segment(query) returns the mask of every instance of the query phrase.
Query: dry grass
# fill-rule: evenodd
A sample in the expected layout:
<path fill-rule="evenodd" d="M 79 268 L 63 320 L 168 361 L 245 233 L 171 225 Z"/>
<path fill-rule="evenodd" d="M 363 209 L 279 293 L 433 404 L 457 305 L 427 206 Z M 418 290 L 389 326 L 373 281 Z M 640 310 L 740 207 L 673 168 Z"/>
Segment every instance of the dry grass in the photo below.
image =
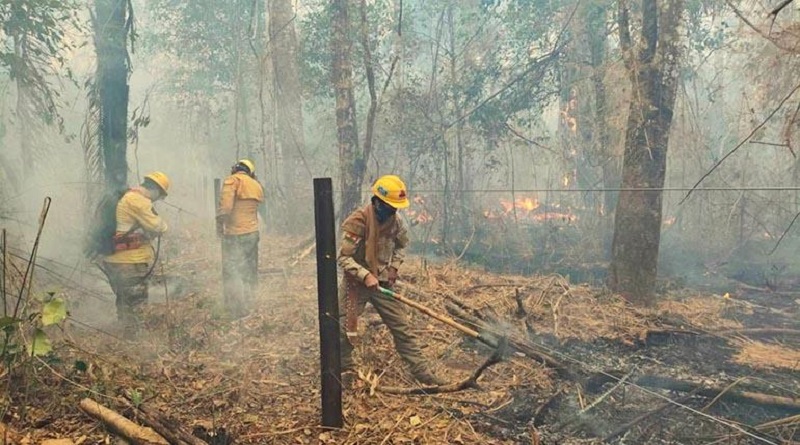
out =
<path fill-rule="evenodd" d="M 739 351 L 734 355 L 734 361 L 740 364 L 750 366 L 756 369 L 782 369 L 794 371 L 800 371 L 800 350 L 785 345 L 774 343 L 768 343 L 741 338 L 732 342 L 739 347 Z"/>
<path fill-rule="evenodd" d="M 700 295 L 698 296 L 689 296 L 679 299 L 669 299 L 661 301 L 658 305 L 656 311 L 658 315 L 680 316 L 691 326 L 698 327 L 709 331 L 741 328 L 743 324 L 734 318 L 738 314 L 744 315 L 752 313 L 752 309 L 727 298 L 711 295 Z"/>
<path fill-rule="evenodd" d="M 43 419 L 30 419 L 11 425 L 35 441 L 49 437 L 86 438 L 86 443 L 104 443 L 110 434 L 76 410 L 77 401 L 88 395 L 117 409 L 124 409 L 118 398 L 138 394 L 147 403 L 169 413 L 186 426 L 200 425 L 211 429 L 222 426 L 236 437 L 236 444 L 343 444 L 460 443 L 509 444 L 529 440 L 504 423 L 499 413 L 519 403 L 530 413 L 556 391 L 561 382 L 540 363 L 514 355 L 488 370 L 479 381 L 482 389 L 435 396 L 396 396 L 373 391 L 375 385 L 414 386 L 394 350 L 388 330 L 381 323 L 371 323 L 369 313 L 362 321 L 363 338 L 357 349 L 360 370 L 371 382 L 359 381 L 344 396 L 346 426 L 343 430 L 324 431 L 319 428 L 319 374 L 318 327 L 313 256 L 300 263 L 288 279 L 266 271 L 280 266 L 291 254 L 297 240 L 273 240 L 265 244 L 261 297 L 252 315 L 240 321 L 226 321 L 219 304 L 218 257 L 215 244 L 193 237 L 169 258 L 166 272 L 194 278 L 197 285 L 192 294 L 147 307 L 148 333 L 137 342 L 121 341 L 113 325 L 90 329 L 69 322 L 64 340 L 56 350 L 62 362 L 38 369 L 37 379 L 47 384 L 31 403 L 46 408 L 46 427 L 34 427 Z M 661 317 L 678 317 L 690 325 L 713 329 L 741 327 L 733 317 L 747 310 L 718 298 L 687 296 L 662 302 L 655 310 L 639 310 L 617 296 L 585 286 L 573 285 L 561 276 L 501 276 L 450 264 L 431 266 L 415 260 L 404 270 L 409 295 L 440 312 L 446 312 L 446 303 L 454 296 L 498 327 L 524 337 L 531 326 L 536 335 L 588 341 L 604 338 L 629 343 L 644 331 L 661 327 Z M 456 332 L 420 314 L 411 313 L 412 323 L 424 345 L 424 351 L 440 374 L 453 381 L 467 377 L 492 351 L 469 342 Z M 737 361 L 743 365 L 797 369 L 800 352 L 784 346 L 742 341 Z M 86 371 L 71 369 L 77 360 L 89 364 Z M 592 443 L 567 440 L 561 443 Z"/>

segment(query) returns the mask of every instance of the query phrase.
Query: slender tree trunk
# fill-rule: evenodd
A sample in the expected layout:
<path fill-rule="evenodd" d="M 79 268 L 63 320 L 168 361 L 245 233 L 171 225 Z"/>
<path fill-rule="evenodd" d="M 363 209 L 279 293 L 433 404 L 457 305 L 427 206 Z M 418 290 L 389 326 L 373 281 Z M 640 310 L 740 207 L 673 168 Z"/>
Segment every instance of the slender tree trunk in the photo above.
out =
<path fill-rule="evenodd" d="M 454 16 L 454 7 L 451 3 L 447 10 L 447 16 L 449 32 L 449 65 L 451 81 L 451 97 L 453 108 L 453 120 L 457 121 L 455 127 L 455 138 L 456 146 L 455 154 L 457 158 L 456 160 L 457 188 L 455 195 L 456 201 L 461 201 L 463 192 L 466 188 L 465 166 L 464 164 L 466 155 L 463 145 L 463 121 L 461 120 L 462 110 L 461 103 L 457 93 L 458 89 L 457 85 L 459 80 L 458 75 L 455 42 L 455 38 L 456 30 Z"/>
<path fill-rule="evenodd" d="M 359 7 L 361 23 L 360 32 L 364 61 L 364 65 L 366 74 L 370 99 L 370 103 L 367 114 L 366 125 L 363 146 L 363 159 L 368 160 L 371 154 L 374 140 L 374 130 L 378 109 L 378 100 L 375 82 L 375 75 L 373 63 L 371 47 L 369 39 L 369 27 L 367 17 L 367 9 L 366 0 L 360 0 Z"/>
<path fill-rule="evenodd" d="M 622 177 L 622 188 L 662 188 L 665 180 L 667 151 L 676 92 L 680 51 L 677 31 L 682 11 L 682 0 L 664 1 L 660 12 L 657 0 L 642 0 L 642 44 L 635 58 L 633 57 L 627 6 L 621 1 L 619 15 L 620 41 L 631 78 L 633 91 L 627 127 Z M 662 214 L 662 191 L 621 191 L 616 211 L 610 278 L 610 288 L 641 304 L 652 304 L 655 286 Z"/>
<path fill-rule="evenodd" d="M 101 115 L 100 140 L 105 168 L 104 170 L 106 185 L 113 189 L 121 189 L 127 186 L 127 175 L 128 169 L 126 156 L 127 142 L 127 118 L 129 94 L 128 77 L 129 70 L 126 44 L 127 32 L 126 22 L 128 15 L 128 0 L 95 0 L 95 40 L 97 56 L 97 72 L 96 79 L 99 91 Z"/>
<path fill-rule="evenodd" d="M 608 97 L 604 80 L 606 68 L 607 50 L 606 25 L 608 3 L 589 4 L 585 23 L 590 55 L 591 69 L 590 76 L 594 94 L 593 141 L 593 149 L 601 163 L 601 171 L 603 188 L 615 188 L 619 186 L 621 173 L 619 167 L 619 163 L 614 149 L 611 145 L 610 130 L 607 115 L 609 111 L 608 104 Z M 602 220 L 602 229 L 603 247 L 606 258 L 611 258 L 611 244 L 613 232 L 613 218 L 618 196 L 618 192 L 604 192 L 602 198 L 598 203 L 599 209 Z"/>
<path fill-rule="evenodd" d="M 297 56 L 298 45 L 295 28 L 296 16 L 291 0 L 273 0 L 268 2 L 269 14 L 270 51 L 273 67 L 276 105 L 280 111 L 277 115 L 278 121 L 277 141 L 283 154 L 282 179 L 284 189 L 293 194 L 302 187 L 307 176 L 300 173 L 307 171 L 302 155 L 304 148 L 303 104 Z"/>
<path fill-rule="evenodd" d="M 17 89 L 16 114 L 19 129 L 20 143 L 20 153 L 23 163 L 21 171 L 24 177 L 29 178 L 34 172 L 33 168 L 34 164 L 33 147 L 32 141 L 35 136 L 32 130 L 36 117 L 30 98 L 30 92 L 28 88 L 21 79 L 17 79 L 16 85 Z M 27 58 L 27 37 L 23 34 L 14 37 L 14 51 L 18 61 L 21 61 Z"/>
<path fill-rule="evenodd" d="M 353 90 L 351 51 L 351 44 L 349 32 L 350 26 L 348 11 L 348 0 L 331 0 L 333 70 L 332 72 L 335 94 L 336 110 L 337 135 L 340 169 L 340 219 L 344 218 L 359 205 L 361 198 L 361 188 L 366 167 L 366 161 L 359 151 L 356 123 L 356 111 Z"/>

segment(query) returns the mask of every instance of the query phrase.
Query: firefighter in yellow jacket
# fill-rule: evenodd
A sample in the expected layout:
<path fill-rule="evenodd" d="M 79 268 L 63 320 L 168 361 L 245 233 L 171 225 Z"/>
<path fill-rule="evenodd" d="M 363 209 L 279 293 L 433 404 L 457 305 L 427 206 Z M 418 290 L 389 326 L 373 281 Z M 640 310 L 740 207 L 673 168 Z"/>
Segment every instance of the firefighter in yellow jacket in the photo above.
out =
<path fill-rule="evenodd" d="M 371 303 L 392 334 L 396 350 L 409 367 L 411 373 L 420 382 L 427 385 L 439 385 L 445 383 L 432 373 L 419 348 L 417 338 L 408 323 L 408 315 L 405 307 L 398 301 L 379 292 L 377 287 L 392 288 L 398 277 L 398 271 L 405 258 L 405 249 L 409 242 L 407 230 L 403 222 L 396 214 L 397 210 L 410 206 L 405 185 L 398 176 L 388 175 L 377 179 L 372 188 L 373 196 L 370 203 L 349 215 L 342 225 L 342 241 L 338 256 L 338 263 L 345 273 L 339 289 L 340 308 L 343 314 L 340 320 L 340 333 L 342 368 L 351 372 L 355 366 L 352 356 L 353 347 L 350 341 L 357 331 L 357 319 L 363 312 L 367 302 Z"/>
<path fill-rule="evenodd" d="M 104 258 L 104 267 L 116 297 L 117 316 L 127 334 L 134 334 L 138 331 L 139 323 L 138 309 L 148 298 L 148 279 L 151 274 L 156 255 L 151 241 L 167 231 L 167 225 L 153 209 L 153 202 L 166 197 L 170 186 L 170 179 L 163 172 L 154 172 L 145 176 L 144 180 L 140 186 L 129 189 L 120 199 L 116 207 L 116 232 L 114 238 L 114 253 Z"/>
<path fill-rule="evenodd" d="M 256 180 L 254 163 L 246 158 L 235 163 L 231 170 L 231 175 L 223 182 L 217 215 L 219 235 L 223 236 L 222 242 L 223 256 L 223 288 L 226 306 L 231 315 L 238 318 L 246 315 L 257 289 L 257 280 L 259 232 L 258 211 L 264 200 L 264 191 L 260 183 Z"/>

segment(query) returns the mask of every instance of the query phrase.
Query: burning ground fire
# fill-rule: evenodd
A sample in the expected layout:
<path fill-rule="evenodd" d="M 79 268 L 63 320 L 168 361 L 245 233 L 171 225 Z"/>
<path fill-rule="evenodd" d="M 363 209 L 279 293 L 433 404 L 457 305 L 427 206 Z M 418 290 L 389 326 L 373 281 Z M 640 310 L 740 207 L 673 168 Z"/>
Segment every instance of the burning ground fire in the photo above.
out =
<path fill-rule="evenodd" d="M 519 221 L 535 222 L 556 221 L 571 223 L 576 222 L 579 218 L 569 209 L 564 209 L 558 204 L 543 204 L 535 197 L 518 197 L 514 201 L 503 199 L 498 200 L 499 209 L 496 205 L 482 211 L 483 217 L 488 220 L 498 220 L 515 219 Z M 435 219 L 430 210 L 424 197 L 416 196 L 413 200 L 413 206 L 405 211 L 405 215 L 412 226 L 421 225 L 432 223 Z"/>
<path fill-rule="evenodd" d="M 486 219 L 493 220 L 515 218 L 518 220 L 537 222 L 554 221 L 561 221 L 571 223 L 577 221 L 578 217 L 569 209 L 563 209 L 557 204 L 543 204 L 535 197 L 520 197 L 512 201 L 499 199 L 500 209 L 491 209 L 483 211 L 483 215 Z"/>

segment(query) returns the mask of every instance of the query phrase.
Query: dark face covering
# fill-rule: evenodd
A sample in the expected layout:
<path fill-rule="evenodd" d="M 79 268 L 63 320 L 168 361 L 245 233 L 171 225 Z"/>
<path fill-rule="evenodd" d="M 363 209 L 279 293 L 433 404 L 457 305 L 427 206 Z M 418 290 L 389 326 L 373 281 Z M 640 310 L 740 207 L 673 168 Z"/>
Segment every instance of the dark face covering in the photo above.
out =
<path fill-rule="evenodd" d="M 382 224 L 396 214 L 397 210 L 385 203 L 379 199 L 373 199 L 373 205 L 375 209 L 376 217 L 379 224 Z"/>

